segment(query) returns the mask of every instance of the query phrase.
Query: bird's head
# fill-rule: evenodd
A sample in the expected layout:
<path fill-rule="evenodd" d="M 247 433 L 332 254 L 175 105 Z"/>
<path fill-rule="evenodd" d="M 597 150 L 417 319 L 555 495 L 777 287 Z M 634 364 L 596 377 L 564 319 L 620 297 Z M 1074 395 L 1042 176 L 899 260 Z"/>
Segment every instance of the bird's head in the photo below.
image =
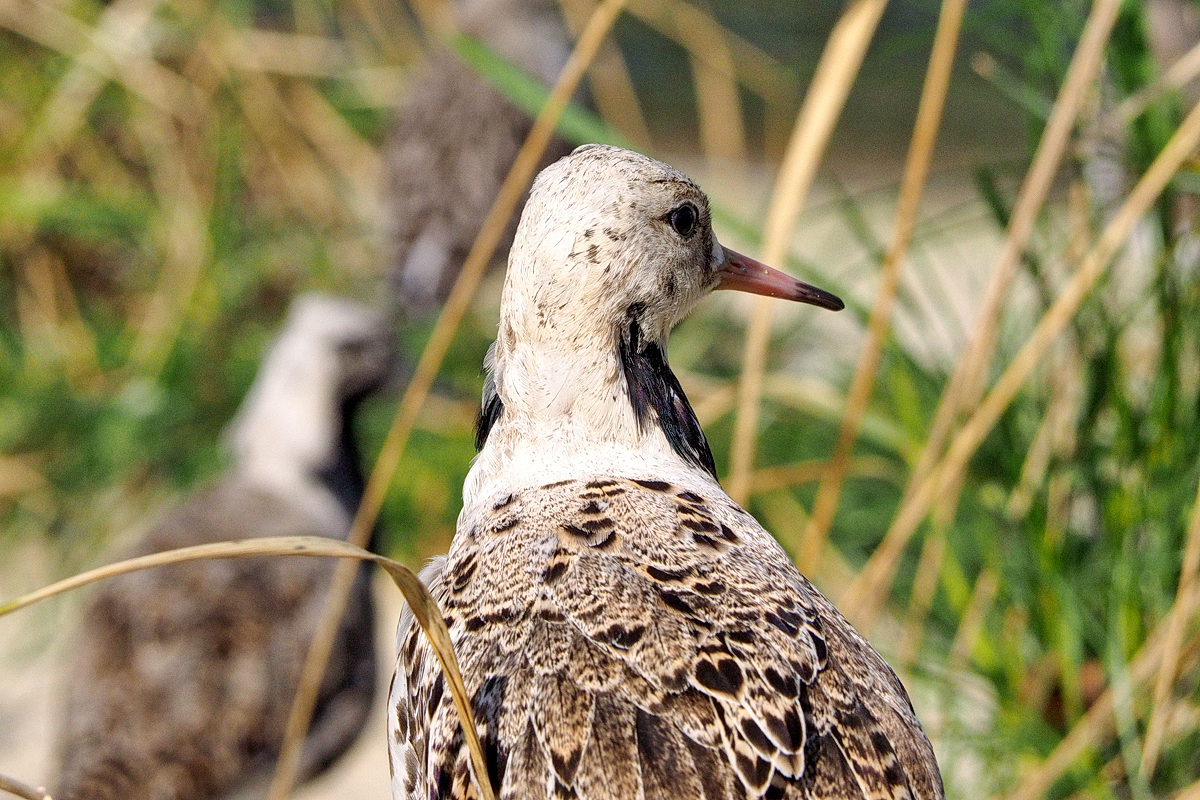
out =
<path fill-rule="evenodd" d="M 707 197 L 690 178 L 669 166 L 633 152 L 605 145 L 585 145 L 543 171 L 535 182 L 521 219 L 512 250 L 501 312 L 501 329 L 510 324 L 516 334 L 540 340 L 577 336 L 608 336 L 635 322 L 646 341 L 661 341 L 713 289 L 733 289 L 810 303 L 835 310 L 844 307 L 838 298 L 721 246 L 713 233 Z"/>
<path fill-rule="evenodd" d="M 495 424 L 503 422 L 509 431 L 495 451 L 503 454 L 547 436 L 554 441 L 545 448 L 551 460 L 572 449 L 594 454 L 606 447 L 625 452 L 673 451 L 682 460 L 715 476 L 714 461 L 697 419 L 667 363 L 664 343 L 669 333 L 712 289 L 727 288 L 806 302 L 832 309 L 843 307 L 838 298 L 723 247 L 714 237 L 707 197 L 685 174 L 650 158 L 615 147 L 588 144 L 544 170 L 536 180 L 517 229 L 502 298 L 498 339 L 489 357 L 489 374 L 476 442 L 483 449 Z"/>

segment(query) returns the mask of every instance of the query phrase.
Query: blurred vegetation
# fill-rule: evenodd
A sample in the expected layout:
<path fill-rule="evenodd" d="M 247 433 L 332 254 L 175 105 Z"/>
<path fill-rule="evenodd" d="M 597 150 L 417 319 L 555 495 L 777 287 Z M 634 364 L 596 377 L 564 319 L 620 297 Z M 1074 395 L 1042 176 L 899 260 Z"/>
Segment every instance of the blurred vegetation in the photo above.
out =
<path fill-rule="evenodd" d="M 420 9 L 382 3 L 328 4 L 295 0 L 172 3 L 6 0 L 0 8 L 0 549 L 44 538 L 65 572 L 95 561 L 110 538 L 221 469 L 220 433 L 253 377 L 259 357 L 295 291 L 314 288 L 377 295 L 382 271 L 382 150 L 393 109 L 421 61 Z M 1107 690 L 1117 697 L 1114 735 L 1103 734 L 1053 782 L 1047 796 L 1176 797 L 1200 776 L 1200 639 L 1190 618 L 1166 709 L 1162 756 L 1153 770 L 1142 764 L 1153 686 L 1134 680 L 1131 665 L 1174 606 L 1200 471 L 1200 182 L 1193 163 L 1159 199 L 1113 267 L 970 462 L 952 525 L 926 528 L 908 547 L 878 629 L 884 647 L 907 675 L 942 758 L 951 796 L 1004 795 L 1069 736 L 1099 725 L 1086 716 Z M 1142 3 L 1125 2 L 1107 46 L 1102 75 L 1026 256 L 988 379 L 995 379 L 1060 291 L 1129 188 L 1174 133 L 1191 102 L 1176 90 L 1153 93 L 1126 119 L 1115 112 L 1163 76 Z M 834 596 L 878 546 L 897 507 L 950 372 L 905 337 L 890 337 L 831 537 L 834 555 L 815 579 Z M 469 460 L 480 366 L 494 323 L 494 295 L 464 324 L 381 514 L 389 552 L 414 564 L 448 545 Z M 779 326 L 773 344 L 751 509 L 795 552 L 821 465 L 834 447 L 851 364 L 837 364 L 815 379 L 797 373 L 794 353 L 822 348 L 821 335 L 806 318 Z M 991 0 L 971 7 L 955 79 L 1024 126 L 1031 153 L 1064 78 L 1091 5 L 1081 1 Z M 742 83 L 746 158 L 778 155 L 817 52 L 796 53 L 790 3 L 718 5 L 713 18 L 762 46 L 758 90 Z M 619 26 L 620 41 L 657 144 L 678 149 L 700 127 L 706 96 L 686 73 L 696 54 L 636 12 Z M 743 320 L 731 307 L 715 305 L 682 325 L 671 356 L 707 427 L 721 471 L 727 468 Z M 914 1 L 894 11 L 863 75 L 885 83 L 862 91 L 917 93 L 938 4 Z M 863 221 L 868 198 L 847 194 L 838 201 L 841 227 L 864 253 L 857 276 L 843 264 L 800 263 L 846 295 L 860 327 L 872 299 L 856 279 L 876 273 L 886 247 Z M 966 166 L 985 225 L 1003 232 L 1025 164 L 1008 152 Z M 390 422 L 392 401 L 370 405 L 360 427 L 373 456 Z M 475 45 L 473 64 L 510 92 L 527 92 L 520 78 Z M 744 239 L 756 240 L 758 208 L 721 208 L 720 220 Z M 820 3 L 795 13 L 825 33 L 836 18 Z M 917 244 L 956 236 L 932 216 L 917 229 Z M 415 359 L 426 332 L 406 332 L 406 349 Z M 640 136 L 625 120 L 606 119 L 616 135 Z M 916 63 L 915 79 L 903 82 L 896 60 Z M 917 315 L 917 299 L 902 292 L 900 306 Z"/>

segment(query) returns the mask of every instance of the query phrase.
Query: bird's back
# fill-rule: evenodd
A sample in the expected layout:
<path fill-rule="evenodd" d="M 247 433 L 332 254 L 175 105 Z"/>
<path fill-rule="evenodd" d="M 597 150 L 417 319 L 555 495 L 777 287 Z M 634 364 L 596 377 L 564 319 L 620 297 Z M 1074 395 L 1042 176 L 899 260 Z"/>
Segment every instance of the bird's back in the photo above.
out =
<path fill-rule="evenodd" d="M 451 630 L 489 762 L 490 777 L 501 798 L 576 797 L 585 800 L 616 798 L 941 798 L 942 786 L 934 757 L 902 686 L 885 662 L 795 568 L 763 528 L 716 488 L 702 493 L 656 480 L 582 479 L 491 497 L 464 511 L 451 551 L 428 581 Z M 401 624 L 399 660 L 388 707 L 395 798 L 471 797 L 461 732 L 437 662 L 408 614 Z"/>
<path fill-rule="evenodd" d="M 328 559 L 263 557 L 197 561 L 125 575 L 102 584 L 86 611 L 71 673 L 65 727 L 60 736 L 62 771 L 55 797 L 61 800 L 138 800 L 224 797 L 250 782 L 269 777 L 311 636 L 322 607 L 334 564 Z M 258 536 L 331 534 L 287 501 L 244 482 L 229 479 L 195 496 L 174 511 L 139 544 L 136 555 L 188 545 Z M 366 572 L 360 575 L 326 677 L 313 729 L 316 737 L 306 741 L 303 771 L 309 775 L 324 768 L 348 747 L 361 727 L 370 704 L 374 682 L 373 615 Z"/>

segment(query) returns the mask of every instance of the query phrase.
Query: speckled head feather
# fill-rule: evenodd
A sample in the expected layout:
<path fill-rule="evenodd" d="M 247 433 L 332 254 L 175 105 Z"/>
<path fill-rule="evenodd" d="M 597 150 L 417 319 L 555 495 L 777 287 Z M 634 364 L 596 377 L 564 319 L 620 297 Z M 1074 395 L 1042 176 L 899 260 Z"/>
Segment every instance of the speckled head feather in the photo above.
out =
<path fill-rule="evenodd" d="M 544 170 L 535 182 L 512 249 L 502 305 L 503 319 L 522 334 L 544 336 L 610 335 L 624 322 L 631 307 L 640 307 L 638 316 L 647 337 L 659 341 L 717 284 L 720 248 L 712 234 L 707 197 L 687 176 L 664 164 L 632 152 L 601 145 L 587 145 Z M 690 207 L 696 217 L 684 236 L 671 226 L 671 212 Z"/>
<path fill-rule="evenodd" d="M 665 338 L 672 327 L 713 288 L 738 288 L 840 308 L 838 300 L 721 247 L 712 234 L 704 194 L 683 174 L 648 158 L 611 147 L 588 146 L 544 171 L 534 185 L 512 252 L 479 432 L 482 449 L 464 487 L 464 505 L 450 552 L 422 573 L 449 627 L 489 763 L 489 778 L 500 799 L 644 800 L 772 798 L 802 800 L 941 800 L 943 793 L 936 762 L 901 683 L 884 661 L 799 572 L 771 536 L 719 488 L 701 429 L 665 360 Z M 459 727 L 435 657 L 406 611 L 398 633 L 399 654 L 389 698 L 389 746 L 395 800 L 475 798 Z"/>

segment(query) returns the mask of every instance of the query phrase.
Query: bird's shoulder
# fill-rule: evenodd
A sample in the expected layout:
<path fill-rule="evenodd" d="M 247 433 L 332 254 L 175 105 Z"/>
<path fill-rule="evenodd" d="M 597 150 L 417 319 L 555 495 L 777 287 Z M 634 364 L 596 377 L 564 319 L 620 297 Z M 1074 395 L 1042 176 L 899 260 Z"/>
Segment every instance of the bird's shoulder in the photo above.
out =
<path fill-rule="evenodd" d="M 503 776 L 493 775 L 503 794 L 590 797 L 822 797 L 820 786 L 844 794 L 852 787 L 870 797 L 932 797 L 929 775 L 909 776 L 900 759 L 927 747 L 903 690 L 885 664 L 798 571 L 766 531 L 720 491 L 702 492 L 660 481 L 600 478 L 568 481 L 489 497 L 464 511 L 453 546 L 429 584 L 448 622 L 486 744 Z M 438 797 L 458 797 L 467 787 L 457 721 L 443 694 L 439 668 L 414 627 L 403 632 L 390 716 L 401 719 L 393 728 L 393 763 L 399 798 L 418 786 Z"/>

